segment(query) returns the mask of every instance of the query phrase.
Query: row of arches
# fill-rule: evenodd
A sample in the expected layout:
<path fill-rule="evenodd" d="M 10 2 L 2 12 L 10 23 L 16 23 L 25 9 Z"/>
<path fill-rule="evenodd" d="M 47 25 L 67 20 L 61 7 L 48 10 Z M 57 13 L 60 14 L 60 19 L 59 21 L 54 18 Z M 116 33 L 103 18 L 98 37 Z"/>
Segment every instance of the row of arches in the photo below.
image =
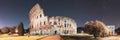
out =
<path fill-rule="evenodd" d="M 58 33 L 58 31 L 56 30 L 53 31 L 49 30 L 36 30 L 38 31 L 33 31 L 33 33 L 31 34 L 36 35 L 52 35 L 50 34 L 57 35 Z"/>

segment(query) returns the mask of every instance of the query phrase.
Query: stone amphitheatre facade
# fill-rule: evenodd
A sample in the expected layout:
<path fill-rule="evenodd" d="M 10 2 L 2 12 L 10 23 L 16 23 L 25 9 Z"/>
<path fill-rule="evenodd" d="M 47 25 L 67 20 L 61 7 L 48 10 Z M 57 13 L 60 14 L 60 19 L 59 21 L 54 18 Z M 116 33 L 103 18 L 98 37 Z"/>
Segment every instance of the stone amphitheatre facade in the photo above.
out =
<path fill-rule="evenodd" d="M 30 11 L 29 16 L 30 22 L 29 27 L 30 25 L 30 34 L 35 35 L 70 35 L 77 34 L 77 25 L 74 19 L 68 17 L 62 16 L 55 16 L 51 17 L 45 16 L 43 10 L 40 6 L 41 5 L 37 4 L 34 6 L 33 7 Z"/>

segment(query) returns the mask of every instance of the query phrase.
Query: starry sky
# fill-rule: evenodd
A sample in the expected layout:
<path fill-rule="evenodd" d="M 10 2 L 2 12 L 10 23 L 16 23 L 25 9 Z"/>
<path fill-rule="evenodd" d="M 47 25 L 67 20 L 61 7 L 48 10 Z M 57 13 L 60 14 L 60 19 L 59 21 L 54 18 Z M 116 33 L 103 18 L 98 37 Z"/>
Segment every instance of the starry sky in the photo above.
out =
<path fill-rule="evenodd" d="M 82 27 L 86 21 L 97 20 L 103 21 L 105 24 L 110 25 L 115 25 L 116 27 L 120 27 L 120 17 L 119 19 L 120 15 L 120 0 L 0 0 L 0 27 L 9 26 L 16 26 L 21 22 L 23 22 L 24 26 L 25 29 L 29 27 L 29 12 L 32 7 L 37 3 L 41 4 L 40 5 L 44 10 L 45 15 L 48 16 L 67 16 L 72 18 L 76 20 L 78 27 Z"/>

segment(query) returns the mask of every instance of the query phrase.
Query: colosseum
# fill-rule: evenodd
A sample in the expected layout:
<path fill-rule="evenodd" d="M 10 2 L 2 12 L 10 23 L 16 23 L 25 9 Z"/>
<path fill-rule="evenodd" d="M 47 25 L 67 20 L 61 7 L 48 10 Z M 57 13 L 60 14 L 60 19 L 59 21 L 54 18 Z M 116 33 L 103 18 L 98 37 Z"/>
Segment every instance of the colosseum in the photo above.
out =
<path fill-rule="evenodd" d="M 29 23 L 30 29 L 30 34 L 33 35 L 72 35 L 77 33 L 77 25 L 74 19 L 68 17 L 62 16 L 55 16 L 51 17 L 45 16 L 43 10 L 38 3 L 37 4 L 33 6 L 33 7 L 30 11 L 29 15 L 30 25 Z"/>

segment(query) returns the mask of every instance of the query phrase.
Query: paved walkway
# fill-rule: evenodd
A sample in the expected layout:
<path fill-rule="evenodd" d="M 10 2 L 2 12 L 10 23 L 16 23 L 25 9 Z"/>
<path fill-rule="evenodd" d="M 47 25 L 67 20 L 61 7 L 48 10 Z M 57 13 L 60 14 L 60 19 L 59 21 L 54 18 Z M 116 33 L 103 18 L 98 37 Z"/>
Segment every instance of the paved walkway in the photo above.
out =
<path fill-rule="evenodd" d="M 18 36 L 16 37 L 4 37 L 0 38 L 0 40 L 36 40 L 40 38 L 47 37 L 45 36 L 29 36 L 31 37 L 25 36 Z"/>
<path fill-rule="evenodd" d="M 17 36 L 9 37 L 11 36 L 5 37 L 1 37 L 0 40 L 60 40 L 62 38 L 58 35 L 55 35 L 51 36 L 43 35 L 45 36 L 28 36 L 30 37 L 26 36 Z"/>
<path fill-rule="evenodd" d="M 58 35 L 53 35 L 55 36 L 49 36 L 45 38 L 41 39 L 42 40 L 60 40 L 62 38 Z"/>
<path fill-rule="evenodd" d="M 102 40 L 120 40 L 120 36 L 114 36 L 110 37 L 106 37 L 101 39 Z"/>

